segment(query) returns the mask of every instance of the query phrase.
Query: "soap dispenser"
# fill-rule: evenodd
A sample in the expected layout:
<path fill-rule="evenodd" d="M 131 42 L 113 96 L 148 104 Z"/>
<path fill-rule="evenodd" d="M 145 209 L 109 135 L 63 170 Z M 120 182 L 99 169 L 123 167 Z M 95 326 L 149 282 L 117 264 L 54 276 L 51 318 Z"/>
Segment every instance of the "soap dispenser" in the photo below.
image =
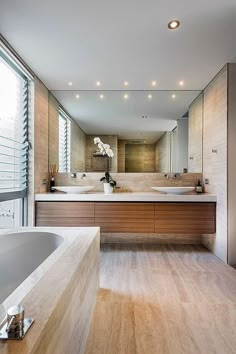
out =
<path fill-rule="evenodd" d="M 195 188 L 196 193 L 202 193 L 203 191 L 203 189 L 200 179 L 199 179 L 197 184 Z"/>

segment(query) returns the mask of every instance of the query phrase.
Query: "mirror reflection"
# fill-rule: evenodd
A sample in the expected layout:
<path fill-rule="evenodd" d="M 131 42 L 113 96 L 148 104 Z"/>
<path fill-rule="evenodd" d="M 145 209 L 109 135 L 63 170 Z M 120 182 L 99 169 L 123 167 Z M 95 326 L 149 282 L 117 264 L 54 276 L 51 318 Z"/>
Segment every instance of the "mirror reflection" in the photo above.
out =
<path fill-rule="evenodd" d="M 49 163 L 59 165 L 59 172 L 99 172 L 107 170 L 114 172 L 157 172 L 161 173 L 176 172 L 202 172 L 202 95 L 200 91 L 153 91 L 142 91 L 51 91 L 49 110 Z M 95 137 L 100 138 L 104 144 L 108 144 L 114 155 L 110 157 L 102 153 L 94 142 Z M 58 101 L 63 105 L 65 111 L 60 109 Z"/>

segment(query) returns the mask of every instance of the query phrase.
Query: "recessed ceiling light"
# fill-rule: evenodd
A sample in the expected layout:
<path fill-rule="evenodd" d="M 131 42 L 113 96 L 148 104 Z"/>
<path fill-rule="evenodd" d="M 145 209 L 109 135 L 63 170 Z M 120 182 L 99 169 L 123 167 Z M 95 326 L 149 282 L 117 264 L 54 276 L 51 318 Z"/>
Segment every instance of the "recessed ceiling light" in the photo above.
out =
<path fill-rule="evenodd" d="M 104 95 L 102 94 L 100 94 L 100 99 L 103 99 L 104 97 Z"/>
<path fill-rule="evenodd" d="M 154 88 L 157 84 L 157 82 L 156 81 L 152 81 L 152 83 L 151 83 Z"/>
<path fill-rule="evenodd" d="M 148 99 L 152 99 L 152 95 L 150 93 L 148 96 Z"/>
<path fill-rule="evenodd" d="M 129 85 L 128 81 L 125 81 L 124 84 L 124 86 L 128 86 Z"/>
<path fill-rule="evenodd" d="M 168 28 L 172 30 L 177 29 L 180 25 L 180 21 L 176 20 L 171 20 L 168 24 Z"/>
<path fill-rule="evenodd" d="M 99 81 L 97 81 L 96 84 L 96 86 L 99 86 L 97 87 L 101 86 L 101 82 Z"/>
<path fill-rule="evenodd" d="M 175 99 L 176 98 L 176 94 L 172 94 L 172 98 Z"/>
<path fill-rule="evenodd" d="M 123 98 L 124 96 L 124 99 L 128 100 L 127 99 L 129 98 L 128 94 L 124 94 Z"/>
<path fill-rule="evenodd" d="M 67 83 L 69 84 L 67 85 L 72 86 L 72 82 L 71 81 Z"/>
<path fill-rule="evenodd" d="M 179 85 L 182 86 L 184 85 L 184 81 L 180 80 L 182 81 L 179 81 Z"/>
<path fill-rule="evenodd" d="M 81 98 L 80 97 L 79 93 L 78 95 L 77 93 L 75 97 L 77 98 L 75 99 L 77 99 Z"/>

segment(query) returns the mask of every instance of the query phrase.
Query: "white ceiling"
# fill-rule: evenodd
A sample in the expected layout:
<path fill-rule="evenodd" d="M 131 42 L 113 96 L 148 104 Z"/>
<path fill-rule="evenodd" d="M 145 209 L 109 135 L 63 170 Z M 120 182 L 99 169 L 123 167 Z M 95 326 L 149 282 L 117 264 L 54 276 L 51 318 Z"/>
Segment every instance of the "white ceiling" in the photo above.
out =
<path fill-rule="evenodd" d="M 177 89 L 179 80 L 185 80 L 185 89 L 203 89 L 223 65 L 227 62 L 235 60 L 236 54 L 236 0 L 149 0 L 143 1 L 131 0 L 121 1 L 113 0 L 87 1 L 77 0 L 43 0 L 39 1 L 25 0 L 0 0 L 0 31 L 3 35 L 37 74 L 49 89 L 66 89 L 68 81 L 72 81 L 74 89 L 94 89 L 96 80 L 100 80 L 104 89 L 120 89 L 124 80 L 130 81 L 130 89 L 141 89 L 150 88 L 151 80 L 157 80 L 159 84 L 158 89 Z M 167 25 L 168 21 L 175 18 L 181 20 L 181 26 L 178 30 L 172 31 L 168 30 Z"/>
<path fill-rule="evenodd" d="M 50 90 L 89 90 L 96 89 L 95 81 L 100 80 L 102 90 L 115 90 L 124 89 L 123 82 L 127 80 L 131 90 L 153 89 L 150 84 L 152 80 L 157 80 L 159 90 L 175 90 L 180 88 L 178 84 L 179 80 L 184 80 L 183 90 L 196 90 L 203 89 L 225 63 L 236 61 L 236 0 L 148 0 L 144 1 L 134 0 L 119 1 L 109 0 L 92 1 L 70 0 L 43 0 L 39 1 L 25 0 L 0 0 L 0 32 L 46 85 Z M 84 116 L 76 109 L 74 100 L 69 100 L 66 93 L 57 95 L 72 116 L 79 118 L 82 126 L 93 129 L 84 108 Z M 167 22 L 172 19 L 180 19 L 181 27 L 173 32 L 167 29 Z M 113 120 L 120 126 L 119 116 L 113 106 Z M 133 126 L 133 133 L 146 127 L 139 122 L 137 126 Z M 103 124 L 104 130 L 110 123 L 110 119 Z M 126 118 L 124 129 L 130 129 Z M 72 87 L 67 86 L 69 81 L 73 83 Z"/>
<path fill-rule="evenodd" d="M 75 119 L 86 134 L 116 134 L 122 139 L 143 139 L 148 143 L 154 143 L 166 131 L 170 131 L 176 127 L 176 120 L 182 117 L 186 112 L 190 104 L 198 95 L 200 91 L 152 91 L 152 98 L 148 99 L 149 91 L 99 91 L 79 91 L 80 99 L 76 99 L 76 95 L 78 91 L 53 91 L 53 93 L 66 110 L 68 110 Z M 128 100 L 124 99 L 124 94 L 128 94 Z M 104 95 L 103 99 L 100 98 L 100 94 Z M 176 98 L 171 98 L 174 93 Z M 142 118 L 142 116 L 147 116 L 147 118 Z"/>

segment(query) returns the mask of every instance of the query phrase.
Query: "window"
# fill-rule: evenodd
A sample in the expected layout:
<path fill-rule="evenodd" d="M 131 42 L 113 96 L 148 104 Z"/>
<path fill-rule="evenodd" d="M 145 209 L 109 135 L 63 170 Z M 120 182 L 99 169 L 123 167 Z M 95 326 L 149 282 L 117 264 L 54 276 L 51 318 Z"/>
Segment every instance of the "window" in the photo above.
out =
<path fill-rule="evenodd" d="M 0 227 L 22 226 L 23 222 L 23 204 L 27 194 L 28 178 L 28 153 L 29 149 L 28 134 L 28 95 L 29 79 L 12 58 L 10 58 L 0 45 Z"/>
<path fill-rule="evenodd" d="M 70 165 L 71 145 L 71 123 L 69 118 L 66 114 L 65 112 L 60 109 L 59 114 L 59 172 L 69 172 L 70 170 Z"/>

